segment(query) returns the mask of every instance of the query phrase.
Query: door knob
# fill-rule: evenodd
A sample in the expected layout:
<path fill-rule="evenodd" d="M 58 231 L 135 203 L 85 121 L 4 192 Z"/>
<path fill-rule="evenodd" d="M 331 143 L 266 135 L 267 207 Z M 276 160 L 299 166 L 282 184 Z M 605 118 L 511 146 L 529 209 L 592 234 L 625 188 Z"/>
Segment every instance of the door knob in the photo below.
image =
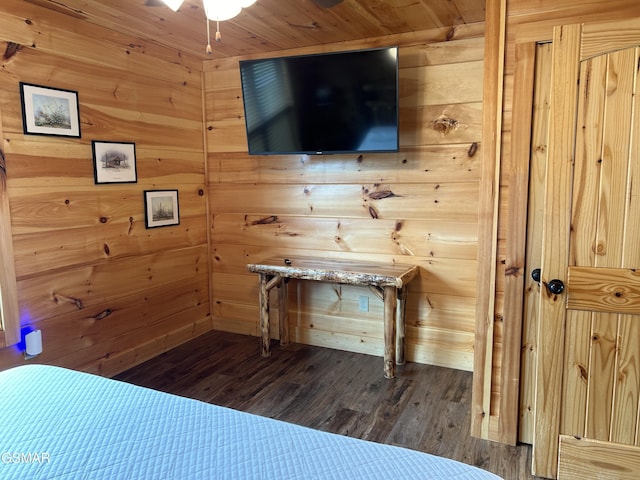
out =
<path fill-rule="evenodd" d="M 553 279 L 548 282 L 547 286 L 547 290 L 552 294 L 558 295 L 562 293 L 563 292 L 565 287 L 563 282 L 561 280 L 557 279 Z"/>
<path fill-rule="evenodd" d="M 532 270 L 531 275 L 532 279 L 540 286 L 541 269 L 539 268 L 535 268 L 537 269 Z"/>

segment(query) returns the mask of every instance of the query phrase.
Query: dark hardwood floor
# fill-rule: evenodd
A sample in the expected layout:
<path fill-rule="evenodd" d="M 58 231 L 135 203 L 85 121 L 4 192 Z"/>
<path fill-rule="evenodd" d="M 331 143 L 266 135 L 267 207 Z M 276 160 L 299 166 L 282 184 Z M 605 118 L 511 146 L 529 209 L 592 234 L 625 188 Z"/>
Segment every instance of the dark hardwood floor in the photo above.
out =
<path fill-rule="evenodd" d="M 413 363 L 398 367 L 397 378 L 390 380 L 383 377 L 382 358 L 307 345 L 293 344 L 283 347 L 273 343 L 271 358 L 260 357 L 258 338 L 220 332 L 209 332 L 181 346 L 118 375 L 117 379 L 163 391 L 326 431 L 427 452 L 484 468 L 509 480 L 535 479 L 530 473 L 531 449 L 527 444 L 514 447 L 474 438 L 469 435 L 472 373 Z"/>

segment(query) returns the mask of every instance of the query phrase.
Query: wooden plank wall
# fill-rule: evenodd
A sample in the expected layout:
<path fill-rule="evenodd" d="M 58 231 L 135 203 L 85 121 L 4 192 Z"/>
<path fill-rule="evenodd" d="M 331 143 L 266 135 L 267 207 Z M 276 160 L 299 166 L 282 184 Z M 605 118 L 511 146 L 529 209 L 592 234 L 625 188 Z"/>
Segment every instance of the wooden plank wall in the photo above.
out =
<path fill-rule="evenodd" d="M 394 154 L 311 156 L 248 156 L 238 66 L 239 57 L 205 63 L 205 87 L 210 209 L 212 224 L 213 313 L 215 329 L 258 335 L 258 276 L 248 273 L 245 265 L 273 255 L 303 255 L 327 258 L 348 258 L 375 261 L 419 264 L 420 276 L 410 284 L 407 306 L 407 360 L 469 370 L 473 369 L 477 257 L 478 206 L 481 146 L 483 55 L 483 24 L 452 29 L 441 29 L 408 36 L 391 36 L 357 43 L 326 45 L 320 48 L 281 52 L 276 55 L 311 53 L 399 44 L 401 152 Z M 382 355 L 382 303 L 369 290 L 357 287 L 303 282 L 290 282 L 290 316 L 292 341 Z M 358 311 L 359 296 L 369 296 L 369 312 Z"/>
<path fill-rule="evenodd" d="M 158 354 L 211 328 L 202 101 L 202 63 L 172 50 L 146 44 L 144 39 L 123 36 L 20 0 L 3 0 L 0 10 L 0 47 L 5 53 L 0 74 L 0 102 L 2 106 L 2 148 L 5 153 L 21 327 L 42 329 L 44 352 L 37 361 L 111 375 Z M 20 81 L 78 91 L 82 138 L 23 135 L 19 88 Z M 94 185 L 91 140 L 136 142 L 137 184 Z M 145 189 L 179 189 L 180 226 L 145 230 L 143 193 Z M 23 363 L 22 357 L 14 347 L 0 350 L 0 369 Z"/>
<path fill-rule="evenodd" d="M 581 22 L 593 22 L 637 17 L 640 13 L 636 0 L 619 0 L 592 2 L 585 3 L 581 0 L 543 0 L 536 2 L 534 9 L 529 0 L 507 0 L 507 30 L 505 56 L 502 139 L 501 158 L 500 201 L 498 247 L 498 267 L 495 294 L 495 317 L 497 326 L 518 325 L 522 320 L 521 309 L 510 309 L 509 305 L 521 303 L 523 292 L 514 290 L 505 295 L 507 251 L 511 251 L 520 258 L 525 259 L 525 252 L 514 251 L 513 245 L 508 242 L 518 242 L 520 237 L 516 231 L 517 225 L 508 223 L 510 218 L 516 220 L 528 214 L 522 204 L 513 204 L 507 201 L 511 195 L 509 189 L 511 180 L 518 177 L 517 172 L 524 169 L 522 162 L 529 162 L 529 157 L 511 158 L 513 133 L 512 114 L 515 96 L 524 94 L 521 90 L 514 90 L 514 75 L 516 63 L 516 46 L 521 44 L 551 41 L 553 26 Z M 501 365 L 521 354 L 500 349 L 503 333 L 499 328 L 493 342 L 496 347 L 492 370 L 491 416 L 500 416 L 501 389 L 503 384 Z M 526 375 L 535 375 L 535 369 L 530 368 L 527 362 L 535 361 L 535 351 L 531 350 L 529 354 L 521 356 Z M 509 264 L 509 275 L 523 275 L 527 277 L 531 273 L 524 270 L 524 264 Z M 530 318 L 526 316 L 523 328 L 524 333 L 535 330 L 535 326 L 528 323 Z M 516 318 L 504 318 L 505 311 L 512 311 Z M 531 378 L 521 378 L 522 382 L 531 384 Z M 528 348 L 535 349 L 535 345 L 527 341 Z M 543 150 L 546 145 L 540 144 L 535 147 Z M 509 212 L 515 208 L 521 209 L 519 213 Z M 523 411 L 523 417 L 531 417 Z M 534 100 L 526 99 L 521 102 Z"/>

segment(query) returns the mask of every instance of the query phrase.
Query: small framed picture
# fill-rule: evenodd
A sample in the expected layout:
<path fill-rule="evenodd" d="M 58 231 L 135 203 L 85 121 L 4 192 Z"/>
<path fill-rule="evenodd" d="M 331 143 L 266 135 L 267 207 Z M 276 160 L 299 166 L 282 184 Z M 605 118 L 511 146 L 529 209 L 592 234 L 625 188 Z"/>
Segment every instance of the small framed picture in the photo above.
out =
<path fill-rule="evenodd" d="M 76 137 L 81 137 L 78 97 L 78 93 L 74 91 L 35 85 L 21 82 L 20 87 L 23 121 L 23 130 L 25 134 Z"/>
<path fill-rule="evenodd" d="M 145 224 L 146 228 L 151 228 L 175 225 L 180 224 L 179 217 L 178 190 L 144 190 L 145 212 Z"/>
<path fill-rule="evenodd" d="M 137 183 L 137 178 L 135 144 L 128 142 L 119 142 L 97 141 L 92 141 L 94 176 L 95 184 L 112 183 Z"/>

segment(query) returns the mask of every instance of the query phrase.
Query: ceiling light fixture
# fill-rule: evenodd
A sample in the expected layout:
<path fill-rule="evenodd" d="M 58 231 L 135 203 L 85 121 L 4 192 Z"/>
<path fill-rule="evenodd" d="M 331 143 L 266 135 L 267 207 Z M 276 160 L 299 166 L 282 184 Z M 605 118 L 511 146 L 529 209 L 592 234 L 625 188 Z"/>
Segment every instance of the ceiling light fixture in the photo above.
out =
<path fill-rule="evenodd" d="M 174 12 L 177 11 L 183 2 L 183 0 L 163 0 L 164 3 L 171 8 Z"/>
<path fill-rule="evenodd" d="M 221 39 L 219 27 L 219 22 L 231 19 L 236 16 L 241 12 L 242 8 L 246 8 L 254 4 L 257 0 L 202 0 L 207 20 L 207 35 L 208 41 L 206 49 L 207 54 L 211 54 L 212 50 L 210 38 L 210 32 L 209 21 L 216 21 L 216 30 L 215 39 L 218 43 Z M 162 0 L 166 5 L 174 11 L 178 11 L 184 0 Z"/>

